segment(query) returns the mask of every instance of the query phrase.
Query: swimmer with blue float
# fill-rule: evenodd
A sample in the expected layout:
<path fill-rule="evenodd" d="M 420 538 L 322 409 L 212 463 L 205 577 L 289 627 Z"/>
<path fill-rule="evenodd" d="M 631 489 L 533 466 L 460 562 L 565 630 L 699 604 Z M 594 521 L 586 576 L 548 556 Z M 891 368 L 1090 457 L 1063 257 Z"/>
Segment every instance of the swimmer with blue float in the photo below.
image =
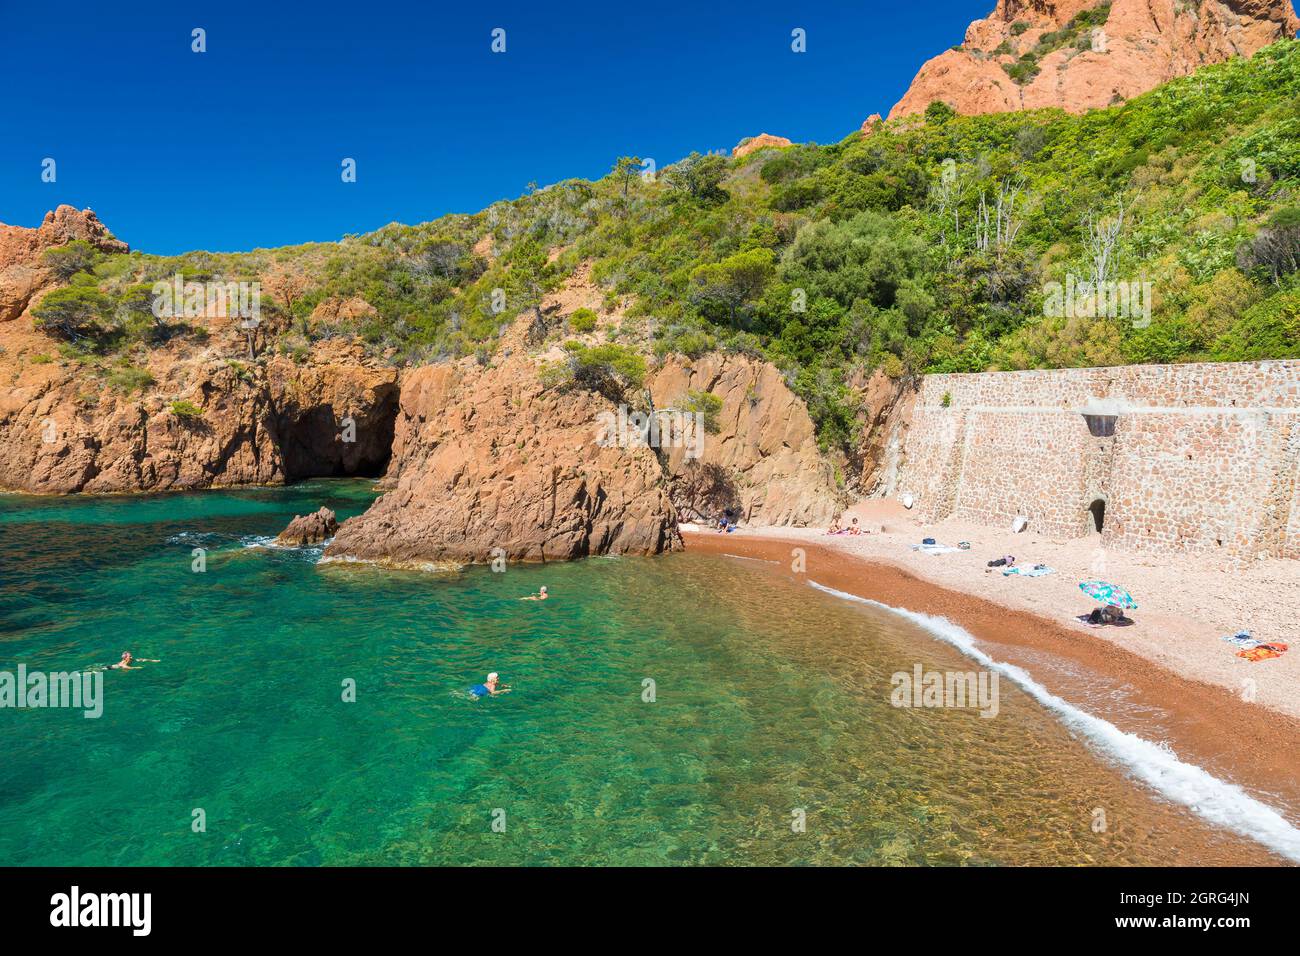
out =
<path fill-rule="evenodd" d="M 484 683 L 470 687 L 469 692 L 474 700 L 489 696 L 495 697 L 510 692 L 510 686 L 499 684 L 499 673 L 493 672 L 488 674 Z"/>

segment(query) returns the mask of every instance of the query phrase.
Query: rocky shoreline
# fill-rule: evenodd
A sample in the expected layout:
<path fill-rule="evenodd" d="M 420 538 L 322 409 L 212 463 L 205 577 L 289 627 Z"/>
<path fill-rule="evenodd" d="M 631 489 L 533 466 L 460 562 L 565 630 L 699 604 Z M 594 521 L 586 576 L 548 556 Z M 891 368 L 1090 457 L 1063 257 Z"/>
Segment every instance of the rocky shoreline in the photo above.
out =
<path fill-rule="evenodd" d="M 42 263 L 44 251 L 80 239 L 118 253 L 125 249 L 91 213 L 60 206 L 37 231 L 5 226 L 0 263 L 9 286 L 22 279 L 23 295 L 10 295 L 8 319 L 0 324 L 0 376 L 12 382 L 0 398 L 0 488 L 36 494 L 105 494 L 279 484 L 321 476 L 381 476 L 384 493 L 367 512 L 340 525 L 327 556 L 402 565 L 564 560 L 599 554 L 653 554 L 680 549 L 678 510 L 714 513 L 731 506 L 745 522 L 784 525 L 824 524 L 846 503 L 818 446 L 811 417 L 771 364 L 740 355 L 670 356 L 653 363 L 643 391 L 618 401 L 589 387 L 554 387 L 543 376 L 565 353 L 535 338 L 538 328 L 593 295 L 584 269 L 535 311 L 519 315 L 491 355 L 402 369 L 370 356 L 355 337 L 324 337 L 299 356 L 271 353 L 247 359 L 244 329 L 223 311 L 207 313 L 194 324 L 200 333 L 177 336 L 149 349 L 130 384 L 115 383 L 71 360 L 52 359 L 59 345 L 34 322 L 30 310 L 61 283 Z M 689 447 L 666 440 L 648 443 L 626 434 L 604 440 L 601 423 L 623 421 L 647 409 L 692 419 L 683 409 L 702 394 L 711 395 L 707 429 L 701 412 Z M 356 304 L 331 304 L 341 314 Z"/>

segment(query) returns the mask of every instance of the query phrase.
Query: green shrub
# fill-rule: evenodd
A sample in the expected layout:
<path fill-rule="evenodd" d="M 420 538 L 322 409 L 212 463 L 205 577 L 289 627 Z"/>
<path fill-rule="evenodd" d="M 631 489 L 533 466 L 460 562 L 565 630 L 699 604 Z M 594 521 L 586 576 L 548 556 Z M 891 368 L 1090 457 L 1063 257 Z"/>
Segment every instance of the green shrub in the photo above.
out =
<path fill-rule="evenodd" d="M 579 334 L 590 332 L 597 326 L 597 315 L 591 308 L 579 308 L 570 315 L 568 321 L 569 326 L 572 331 Z"/>
<path fill-rule="evenodd" d="M 42 255 L 42 261 L 55 275 L 61 281 L 66 282 L 79 272 L 89 273 L 104 256 L 87 241 L 78 239 L 61 246 L 49 248 Z"/>
<path fill-rule="evenodd" d="M 943 124 L 957 116 L 956 110 L 943 100 L 933 100 L 926 108 L 924 114 L 927 122 L 938 125 Z"/>
<path fill-rule="evenodd" d="M 188 420 L 200 418 L 203 414 L 203 409 L 186 400 L 173 400 L 170 404 L 169 408 L 172 414 L 181 419 Z"/>
<path fill-rule="evenodd" d="M 1236 323 L 1215 342 L 1212 354 L 1213 359 L 1219 361 L 1251 361 L 1265 359 L 1300 358 L 1300 288 L 1294 288 L 1280 295 L 1272 297 L 1256 304 L 1246 311 Z"/>
<path fill-rule="evenodd" d="M 708 434 L 716 434 L 720 427 L 719 416 L 723 406 L 723 400 L 709 391 L 699 391 L 691 390 L 681 404 L 682 410 L 694 414 L 701 414 L 705 430 Z"/>
<path fill-rule="evenodd" d="M 108 320 L 113 308 L 113 301 L 93 286 L 73 285 L 50 291 L 32 311 L 35 326 L 62 338 L 74 341 L 100 339 L 110 332 Z"/>
<path fill-rule="evenodd" d="M 155 384 L 155 379 L 147 369 L 136 367 L 128 364 L 111 369 L 106 376 L 108 386 L 128 395 L 147 389 Z"/>
<path fill-rule="evenodd" d="M 629 389 L 638 388 L 642 385 L 646 372 L 646 359 L 637 351 L 624 345 L 609 343 L 593 347 L 587 347 L 576 341 L 565 342 L 564 349 L 568 354 L 567 358 L 544 368 L 541 374 L 543 383 L 547 387 L 578 387 L 599 393 L 614 401 L 620 401 Z"/>

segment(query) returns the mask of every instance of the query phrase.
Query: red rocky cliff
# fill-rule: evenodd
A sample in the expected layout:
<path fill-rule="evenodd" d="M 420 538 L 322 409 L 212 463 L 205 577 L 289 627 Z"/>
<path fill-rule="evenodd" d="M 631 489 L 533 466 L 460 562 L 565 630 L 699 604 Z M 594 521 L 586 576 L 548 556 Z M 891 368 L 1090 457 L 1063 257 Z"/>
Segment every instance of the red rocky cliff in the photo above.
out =
<path fill-rule="evenodd" d="M 404 377 L 386 493 L 364 514 L 344 522 L 325 555 L 331 558 L 353 558 L 400 566 L 451 563 L 488 563 L 499 555 L 509 560 L 554 561 L 600 554 L 651 554 L 680 548 L 675 515 L 655 453 L 645 446 L 600 445 L 600 415 L 614 406 L 591 392 L 545 389 L 532 358 L 516 354 L 487 369 L 469 361 L 416 368 Z"/>
<path fill-rule="evenodd" d="M 54 211 L 47 213 L 41 226 L 36 229 L 0 224 L 0 323 L 17 319 L 37 295 L 56 280 L 45 264 L 42 257 L 46 250 L 80 239 L 106 252 L 127 252 L 128 246 L 114 237 L 90 209 L 79 211 L 68 205 L 61 205 Z"/>
<path fill-rule="evenodd" d="M 989 17 L 972 22 L 962 45 L 933 58 L 922 67 L 905 96 L 890 112 L 890 119 L 921 113 L 932 102 L 940 99 L 963 115 L 1055 107 L 1078 113 L 1126 100 L 1208 64 L 1251 54 L 1280 39 L 1294 36 L 1300 25 L 1290 0 L 1112 0 L 1108 12 L 1099 0 L 999 0 Z M 1070 26 L 1072 19 L 1090 13 L 1097 26 Z M 1019 63 L 1020 81 L 1006 71 Z"/>

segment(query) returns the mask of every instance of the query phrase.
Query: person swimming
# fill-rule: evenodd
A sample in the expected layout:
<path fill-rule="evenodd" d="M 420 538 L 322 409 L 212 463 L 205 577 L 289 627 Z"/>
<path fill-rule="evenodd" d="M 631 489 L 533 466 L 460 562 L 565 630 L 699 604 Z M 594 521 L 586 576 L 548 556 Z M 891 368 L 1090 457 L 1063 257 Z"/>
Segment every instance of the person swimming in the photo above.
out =
<path fill-rule="evenodd" d="M 548 599 L 547 588 L 546 586 L 541 586 L 538 593 L 520 598 L 519 600 L 532 600 L 543 601 Z"/>
<path fill-rule="evenodd" d="M 144 663 L 157 663 L 161 660 L 153 659 L 137 659 L 128 651 L 124 651 L 121 660 L 115 664 L 109 665 L 109 669 L 131 670 L 143 668 L 131 666 L 133 662 Z"/>
<path fill-rule="evenodd" d="M 499 684 L 499 676 L 497 672 L 488 673 L 485 683 L 472 686 L 468 691 L 475 700 L 489 696 L 496 696 L 510 692 L 510 686 Z"/>

